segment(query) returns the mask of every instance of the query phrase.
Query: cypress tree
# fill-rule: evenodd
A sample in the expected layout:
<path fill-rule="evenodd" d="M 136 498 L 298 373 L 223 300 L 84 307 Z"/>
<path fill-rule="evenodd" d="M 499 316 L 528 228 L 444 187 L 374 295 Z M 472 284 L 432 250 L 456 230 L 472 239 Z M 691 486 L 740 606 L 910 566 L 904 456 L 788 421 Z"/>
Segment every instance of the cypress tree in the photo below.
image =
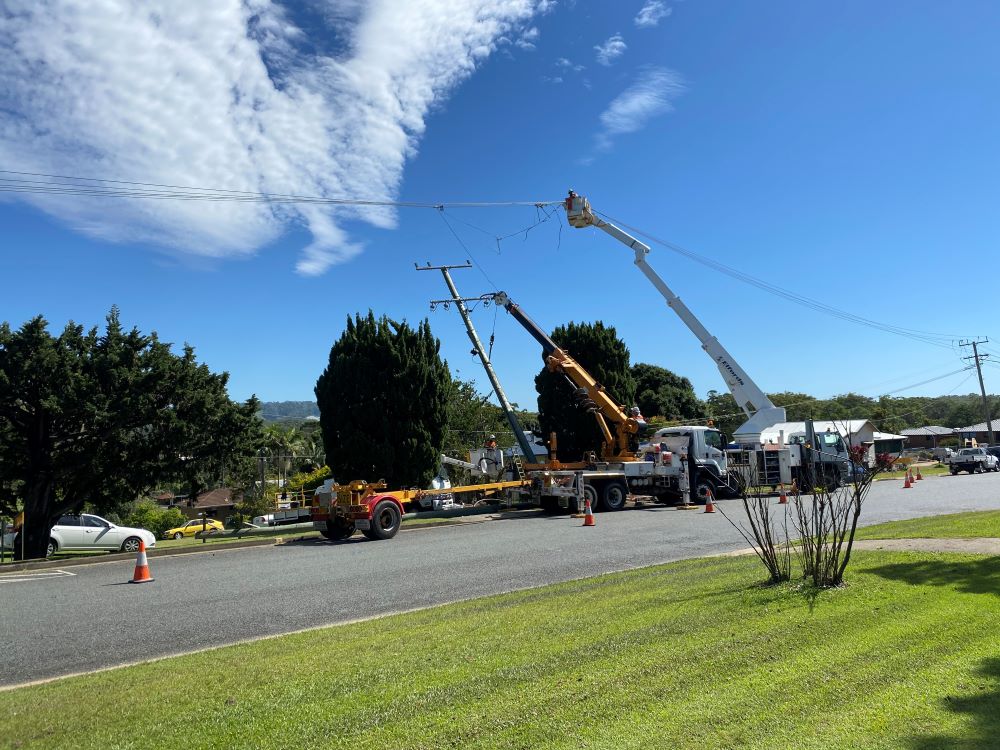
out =
<path fill-rule="evenodd" d="M 416 329 L 383 316 L 377 320 L 370 310 L 367 315 L 348 318 L 344 332 L 331 348 L 327 367 L 317 380 L 315 391 L 328 464 L 337 480 L 343 482 L 359 479 L 374 481 L 384 478 L 391 488 L 426 487 L 435 475 L 444 441 L 450 380 L 449 368 L 439 355 L 440 342 L 433 337 L 428 321 L 424 320 Z"/>
<path fill-rule="evenodd" d="M 594 323 L 569 323 L 554 330 L 551 337 L 592 375 L 614 399 L 628 408 L 634 403 L 636 386 L 631 370 L 629 350 L 617 335 L 615 328 L 598 321 Z M 535 379 L 541 430 L 546 437 L 553 431 L 558 435 L 558 457 L 564 461 L 577 461 L 588 451 L 599 451 L 602 441 L 602 437 L 594 416 L 577 407 L 572 388 L 563 375 L 542 370 Z"/>

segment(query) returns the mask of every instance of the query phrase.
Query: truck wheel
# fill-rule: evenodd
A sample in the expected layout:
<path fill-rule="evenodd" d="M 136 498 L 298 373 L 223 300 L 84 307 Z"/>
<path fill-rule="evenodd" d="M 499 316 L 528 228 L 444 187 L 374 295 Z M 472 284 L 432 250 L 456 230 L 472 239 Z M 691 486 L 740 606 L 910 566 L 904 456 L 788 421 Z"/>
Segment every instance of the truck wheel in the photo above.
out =
<path fill-rule="evenodd" d="M 321 534 L 327 539 L 334 540 L 341 540 L 346 539 L 353 535 L 355 528 L 353 522 L 344 522 L 346 521 L 335 522 L 328 520 L 326 524 L 326 529 L 321 530 Z"/>
<path fill-rule="evenodd" d="M 618 511 L 624 508 L 628 495 L 628 489 L 624 482 L 617 481 L 607 482 L 603 489 L 602 498 L 603 508 L 608 511 Z"/>
<path fill-rule="evenodd" d="M 376 505 L 372 515 L 370 533 L 365 533 L 369 538 L 385 540 L 394 537 L 399 530 L 401 523 L 401 517 L 398 507 L 390 500 L 382 500 Z"/>
<path fill-rule="evenodd" d="M 958 473 L 958 469 L 953 467 L 950 470 L 950 472 L 952 476 L 956 476 Z"/>
<path fill-rule="evenodd" d="M 705 504 L 710 496 L 714 498 L 717 496 L 715 484 L 709 479 L 699 478 L 695 486 L 694 496 L 691 501 L 696 504 Z"/>
<path fill-rule="evenodd" d="M 583 492 L 584 496 L 583 501 L 589 500 L 592 512 L 597 512 L 600 504 L 600 499 L 596 487 L 589 483 L 585 483 Z M 586 503 L 585 503 L 576 511 L 581 513 L 585 511 Z"/>

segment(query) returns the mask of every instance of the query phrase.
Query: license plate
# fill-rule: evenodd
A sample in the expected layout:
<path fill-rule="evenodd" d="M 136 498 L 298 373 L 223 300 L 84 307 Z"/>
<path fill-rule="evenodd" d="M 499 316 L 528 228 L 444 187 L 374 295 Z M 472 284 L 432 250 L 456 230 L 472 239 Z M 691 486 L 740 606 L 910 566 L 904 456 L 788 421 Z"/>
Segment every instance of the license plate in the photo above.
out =
<path fill-rule="evenodd" d="M 362 531 L 366 530 L 370 530 L 371 526 L 370 520 L 365 519 L 363 520 L 355 520 L 355 528 Z"/>

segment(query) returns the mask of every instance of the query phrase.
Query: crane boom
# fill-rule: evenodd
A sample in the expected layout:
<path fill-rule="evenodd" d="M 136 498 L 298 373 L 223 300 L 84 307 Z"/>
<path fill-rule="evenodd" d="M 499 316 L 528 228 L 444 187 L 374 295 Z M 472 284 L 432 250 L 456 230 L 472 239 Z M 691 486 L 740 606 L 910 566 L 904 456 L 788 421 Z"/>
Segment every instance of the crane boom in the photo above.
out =
<path fill-rule="evenodd" d="M 603 436 L 602 458 L 628 461 L 636 459 L 629 446 L 629 438 L 640 431 L 640 422 L 629 415 L 580 364 L 562 349 L 502 291 L 492 297 L 495 303 L 504 307 L 532 336 L 542 347 L 547 370 L 563 373 L 584 400 L 588 410 L 593 412 Z M 607 422 L 615 424 L 615 435 L 611 431 Z"/>
<path fill-rule="evenodd" d="M 776 407 L 715 336 L 711 334 L 686 305 L 646 261 L 651 248 L 616 226 L 597 217 L 592 211 L 588 200 L 570 191 L 565 203 L 568 222 L 572 227 L 581 228 L 590 226 L 597 227 L 634 251 L 634 263 L 664 298 L 667 304 L 698 339 L 704 351 L 713 359 L 736 402 L 746 415 L 748 420 L 734 433 L 737 439 L 758 439 L 761 431 L 772 425 L 785 421 L 785 410 L 781 407 Z"/>

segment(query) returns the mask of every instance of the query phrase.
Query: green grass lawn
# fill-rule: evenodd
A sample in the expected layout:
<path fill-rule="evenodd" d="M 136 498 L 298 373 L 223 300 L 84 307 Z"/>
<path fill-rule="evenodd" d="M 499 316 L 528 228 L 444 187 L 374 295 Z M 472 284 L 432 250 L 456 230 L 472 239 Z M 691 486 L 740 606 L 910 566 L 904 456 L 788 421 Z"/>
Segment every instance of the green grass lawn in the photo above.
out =
<path fill-rule="evenodd" d="M 922 476 L 928 476 L 945 475 L 949 473 L 949 467 L 941 463 L 929 466 L 920 465 L 920 471 Z M 889 479 L 903 479 L 907 470 L 899 470 L 897 471 L 885 472 L 878 475 L 878 480 Z M 916 475 L 916 470 L 914 467 L 913 471 Z"/>
<path fill-rule="evenodd" d="M 0 693 L 0 745 L 15 748 L 666 748 L 851 748 L 876 749 L 995 748 L 1000 732 L 1000 667 L 995 638 L 1000 589 L 1000 557 L 857 551 L 845 587 L 813 594 L 794 585 L 762 588 L 760 564 L 752 557 L 693 560 L 498 596 L 383 619 L 315 631 Z"/>
<path fill-rule="evenodd" d="M 935 516 L 883 523 L 858 529 L 856 538 L 863 539 L 936 538 L 1000 538 L 1000 511 L 979 511 Z"/>

